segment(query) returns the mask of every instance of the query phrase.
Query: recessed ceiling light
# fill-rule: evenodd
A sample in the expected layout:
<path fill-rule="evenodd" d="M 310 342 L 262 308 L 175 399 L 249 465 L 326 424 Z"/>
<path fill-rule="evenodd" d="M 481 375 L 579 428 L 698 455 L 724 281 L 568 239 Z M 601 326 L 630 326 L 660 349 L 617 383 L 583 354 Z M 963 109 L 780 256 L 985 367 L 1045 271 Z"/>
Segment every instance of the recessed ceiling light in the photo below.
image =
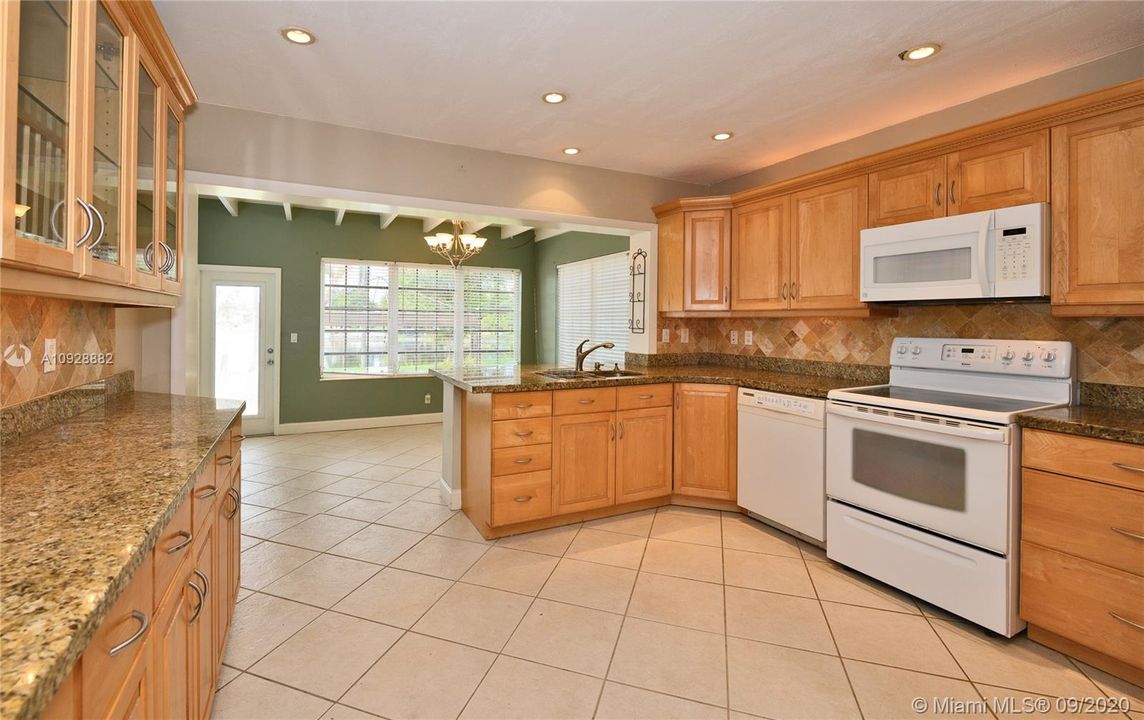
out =
<path fill-rule="evenodd" d="M 730 139 L 733 137 L 733 133 L 728 131 L 719 132 L 712 135 L 712 139 L 716 141 L 725 141 Z"/>
<path fill-rule="evenodd" d="M 309 45 L 314 43 L 316 39 L 313 33 L 303 28 L 294 26 L 284 28 L 280 31 L 283 37 L 288 41 L 295 44 L 304 45 Z"/>
<path fill-rule="evenodd" d="M 927 59 L 935 55 L 942 50 L 941 45 L 934 43 L 927 43 L 903 51 L 897 55 L 903 62 L 915 62 Z"/>
<path fill-rule="evenodd" d="M 563 149 L 563 154 L 571 156 L 576 155 L 580 153 L 580 149 L 575 147 L 568 147 Z"/>
<path fill-rule="evenodd" d="M 559 92 L 548 92 L 543 95 L 542 98 L 545 103 L 552 104 L 559 104 L 565 101 L 567 98 L 566 94 Z"/>

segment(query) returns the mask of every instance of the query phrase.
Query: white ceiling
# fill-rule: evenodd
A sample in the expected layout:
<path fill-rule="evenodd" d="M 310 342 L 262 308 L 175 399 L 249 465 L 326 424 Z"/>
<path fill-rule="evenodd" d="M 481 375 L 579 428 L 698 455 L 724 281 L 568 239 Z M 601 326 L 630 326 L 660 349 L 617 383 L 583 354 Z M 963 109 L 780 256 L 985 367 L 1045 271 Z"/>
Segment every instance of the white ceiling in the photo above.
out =
<path fill-rule="evenodd" d="M 161 0 L 155 3 L 203 103 L 224 105 L 449 143 L 701 183 L 716 182 L 815 149 L 1143 44 L 1144 2 L 384 2 L 192 2 Z M 927 40 L 943 43 L 945 51 L 928 62 L 906 67 L 895 57 L 898 51 Z M 307 48 L 282 41 L 279 28 L 295 23 L 314 31 L 319 42 Z M 570 100 L 559 107 L 542 104 L 539 96 L 550 89 L 568 92 Z M 709 135 L 724 128 L 736 132 L 733 141 L 715 144 Z M 584 150 L 572 160 L 559 152 L 571 144 Z"/>

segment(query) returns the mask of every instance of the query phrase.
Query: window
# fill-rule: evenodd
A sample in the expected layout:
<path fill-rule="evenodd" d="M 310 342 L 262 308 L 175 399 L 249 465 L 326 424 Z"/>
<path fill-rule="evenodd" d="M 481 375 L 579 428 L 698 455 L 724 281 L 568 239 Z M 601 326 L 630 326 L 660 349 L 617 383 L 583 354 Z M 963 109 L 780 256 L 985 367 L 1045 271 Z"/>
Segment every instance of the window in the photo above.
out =
<path fill-rule="evenodd" d="M 615 363 L 623 364 L 629 337 L 628 321 L 629 263 L 627 251 L 557 266 L 558 315 L 557 320 L 557 359 L 559 365 L 569 367 L 575 364 L 577 344 L 589 337 L 593 344 L 608 341 L 615 343 L 615 348 L 598 350 L 590 356 L 589 362 L 599 362 L 609 367 Z"/>
<path fill-rule="evenodd" d="M 424 375 L 431 369 L 455 365 L 469 368 L 519 363 L 520 277 L 519 270 L 471 267 L 454 270 L 446 266 L 326 259 L 322 261 L 322 313 L 321 372 L 323 378 L 366 375 L 379 376 Z"/>

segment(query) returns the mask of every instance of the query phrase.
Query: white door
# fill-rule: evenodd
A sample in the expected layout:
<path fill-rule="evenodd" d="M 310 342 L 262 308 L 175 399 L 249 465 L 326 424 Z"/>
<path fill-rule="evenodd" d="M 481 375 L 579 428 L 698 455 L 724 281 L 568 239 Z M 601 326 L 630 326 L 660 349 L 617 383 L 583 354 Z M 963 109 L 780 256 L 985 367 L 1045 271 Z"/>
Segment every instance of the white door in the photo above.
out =
<path fill-rule="evenodd" d="M 246 401 L 243 417 L 243 432 L 248 435 L 270 434 L 276 431 L 277 407 L 280 270 L 276 268 L 201 266 L 202 344 L 203 357 L 201 367 L 203 393 L 209 396 Z"/>

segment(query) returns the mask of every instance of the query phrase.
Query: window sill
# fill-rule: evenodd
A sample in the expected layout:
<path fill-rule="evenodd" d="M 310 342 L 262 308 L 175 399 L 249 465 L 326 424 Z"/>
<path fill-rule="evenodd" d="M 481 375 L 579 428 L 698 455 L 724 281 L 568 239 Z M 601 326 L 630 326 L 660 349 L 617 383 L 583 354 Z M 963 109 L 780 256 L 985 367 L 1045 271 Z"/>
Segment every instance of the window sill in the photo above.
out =
<path fill-rule="evenodd" d="M 325 375 L 320 377 L 320 382 L 333 381 L 375 380 L 393 380 L 410 379 L 429 378 L 434 377 L 427 373 L 419 374 L 382 375 L 368 374 L 363 374 Z"/>

